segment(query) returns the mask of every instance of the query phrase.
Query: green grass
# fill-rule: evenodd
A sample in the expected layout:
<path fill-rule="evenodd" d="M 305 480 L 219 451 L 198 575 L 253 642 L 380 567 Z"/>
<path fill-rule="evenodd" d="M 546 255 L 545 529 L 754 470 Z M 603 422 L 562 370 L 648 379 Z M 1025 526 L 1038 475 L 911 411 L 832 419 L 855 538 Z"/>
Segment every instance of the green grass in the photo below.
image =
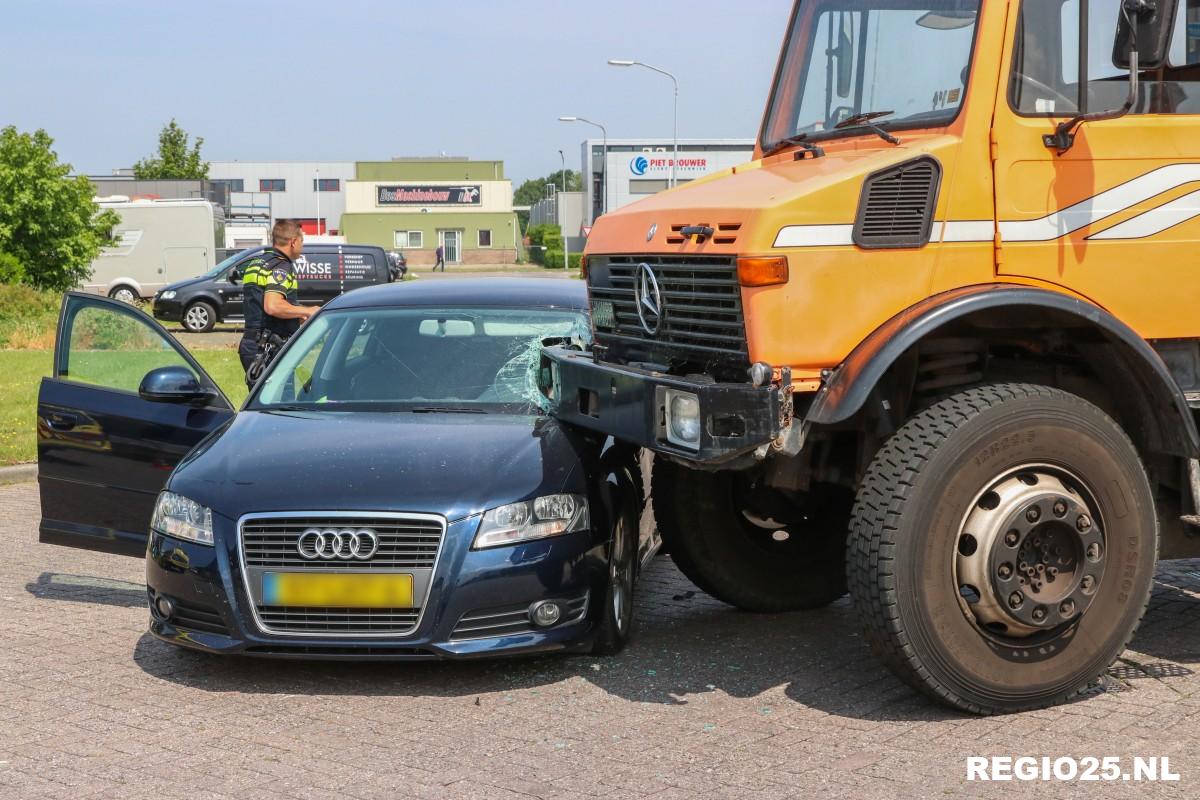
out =
<path fill-rule="evenodd" d="M 50 350 L 2 350 L 0 354 L 0 466 L 36 460 L 36 405 L 41 378 L 51 373 L 52 357 Z M 197 350 L 192 352 L 202 366 L 236 406 L 240 406 L 247 394 L 242 370 L 235 350 Z M 147 355 L 142 353 L 103 353 L 107 357 L 132 355 L 141 356 Z"/>

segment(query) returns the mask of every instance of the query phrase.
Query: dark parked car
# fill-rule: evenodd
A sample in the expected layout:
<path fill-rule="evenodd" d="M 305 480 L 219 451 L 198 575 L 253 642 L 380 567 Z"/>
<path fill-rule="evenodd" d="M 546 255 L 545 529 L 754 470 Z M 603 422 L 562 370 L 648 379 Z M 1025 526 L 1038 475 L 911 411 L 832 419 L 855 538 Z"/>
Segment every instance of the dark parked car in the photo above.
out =
<path fill-rule="evenodd" d="M 396 281 L 400 280 L 407 274 L 407 260 L 404 252 L 394 251 L 387 251 L 387 257 L 390 265 L 391 273 L 391 280 Z"/>
<path fill-rule="evenodd" d="M 171 644 L 211 652 L 299 658 L 392 659 L 452 657 L 583 648 L 615 653 L 629 636 L 635 575 L 658 546 L 657 537 L 639 534 L 642 484 L 634 452 L 545 415 L 537 372 L 545 339 L 585 342 L 590 335 L 583 284 L 571 280 L 487 279 L 375 286 L 334 299 L 293 337 L 238 413 L 185 349 L 146 315 L 119 301 L 71 292 L 64 301 L 53 377 L 43 380 L 38 408 L 41 541 L 146 558 L 151 632 Z"/>
<path fill-rule="evenodd" d="M 261 254 L 265 248 L 259 247 L 239 252 L 223 261 L 205 275 L 168 285 L 153 297 L 153 314 L 157 319 L 181 323 L 187 331 L 206 332 L 219 322 L 241 322 L 243 318 L 241 277 L 244 265 L 252 258 Z M 322 304 L 352 289 L 389 282 L 393 279 L 389 260 L 382 247 L 323 243 L 306 245 L 296 267 L 301 304 Z"/>

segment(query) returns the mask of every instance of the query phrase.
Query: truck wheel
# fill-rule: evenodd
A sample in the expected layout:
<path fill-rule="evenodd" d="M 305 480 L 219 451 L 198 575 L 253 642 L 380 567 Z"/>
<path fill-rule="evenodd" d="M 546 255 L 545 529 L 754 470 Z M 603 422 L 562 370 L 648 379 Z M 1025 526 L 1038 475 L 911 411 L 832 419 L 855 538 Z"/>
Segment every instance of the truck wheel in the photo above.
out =
<path fill-rule="evenodd" d="M 705 472 L 687 469 L 661 459 L 655 459 L 652 489 L 657 524 L 665 545 L 679 569 L 700 589 L 721 601 L 746 611 L 770 613 L 824 607 L 845 595 L 845 528 L 853 498 L 849 492 L 832 486 L 794 499 L 756 486 L 752 472 Z"/>
<path fill-rule="evenodd" d="M 132 288 L 126 285 L 119 285 L 110 290 L 108 296 L 113 299 L 128 303 L 135 303 L 139 298 L 137 292 Z"/>
<path fill-rule="evenodd" d="M 1131 638 L 1147 604 L 1157 553 L 1157 525 L 1153 494 L 1135 448 L 1119 426 L 1094 405 L 1074 395 L 1043 386 L 1006 384 L 975 388 L 947 398 L 910 419 L 878 452 L 861 484 L 850 525 L 848 580 L 872 649 L 904 681 L 943 702 L 973 713 L 1002 713 L 1048 706 L 1079 694 L 1115 660 Z"/>
<path fill-rule="evenodd" d="M 212 305 L 204 301 L 195 301 L 185 309 L 182 320 L 185 329 L 193 333 L 205 333 L 211 331 L 216 322 L 216 312 Z"/>

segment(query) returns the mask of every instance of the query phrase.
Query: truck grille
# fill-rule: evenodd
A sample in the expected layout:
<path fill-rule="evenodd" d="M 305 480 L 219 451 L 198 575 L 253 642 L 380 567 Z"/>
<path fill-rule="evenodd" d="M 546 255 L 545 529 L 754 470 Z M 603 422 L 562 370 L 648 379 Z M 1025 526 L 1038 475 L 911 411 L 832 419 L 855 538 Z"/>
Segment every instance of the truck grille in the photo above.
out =
<path fill-rule="evenodd" d="M 442 525 L 434 520 L 363 517 L 326 517 L 262 518 L 246 521 L 241 530 L 246 565 L 252 567 L 300 569 L 319 569 L 323 571 L 350 570 L 381 570 L 390 571 L 432 567 L 442 539 Z M 311 528 L 326 530 L 358 529 L 365 528 L 375 531 L 379 538 L 378 552 L 369 561 L 309 560 L 301 557 L 297 548 L 297 542 L 302 533 Z"/>
<path fill-rule="evenodd" d="M 698 365 L 706 369 L 717 364 L 741 371 L 749 366 L 748 352 L 736 259 L 729 257 L 690 256 L 607 256 L 589 260 L 589 278 L 593 315 L 596 320 L 596 305 L 604 301 L 612 304 L 614 326 L 608 329 L 597 324 L 596 336 L 598 344 L 607 349 L 605 360 L 622 362 L 645 361 L 662 364 L 671 368 Z M 661 292 L 663 309 L 657 332 L 651 335 L 642 327 L 637 310 L 637 277 L 643 263 L 654 273 Z"/>

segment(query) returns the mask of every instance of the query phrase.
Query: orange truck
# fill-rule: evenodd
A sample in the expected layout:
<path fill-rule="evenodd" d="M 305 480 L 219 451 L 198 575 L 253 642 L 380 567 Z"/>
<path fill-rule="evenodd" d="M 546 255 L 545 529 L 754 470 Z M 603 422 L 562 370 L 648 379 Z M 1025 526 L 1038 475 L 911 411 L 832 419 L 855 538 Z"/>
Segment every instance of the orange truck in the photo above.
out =
<path fill-rule="evenodd" d="M 541 380 L 557 417 L 654 451 L 653 501 L 664 543 L 683 572 L 709 594 L 744 610 L 766 612 L 822 607 L 850 592 L 873 651 L 905 682 L 952 706 L 978 713 L 999 713 L 1059 703 L 1093 686 L 1128 644 L 1147 604 L 1157 558 L 1200 557 L 1200 434 L 1200 0 L 798 0 L 792 13 L 753 161 L 608 213 L 594 224 L 585 255 L 594 333 L 590 349 L 546 348 Z"/>

